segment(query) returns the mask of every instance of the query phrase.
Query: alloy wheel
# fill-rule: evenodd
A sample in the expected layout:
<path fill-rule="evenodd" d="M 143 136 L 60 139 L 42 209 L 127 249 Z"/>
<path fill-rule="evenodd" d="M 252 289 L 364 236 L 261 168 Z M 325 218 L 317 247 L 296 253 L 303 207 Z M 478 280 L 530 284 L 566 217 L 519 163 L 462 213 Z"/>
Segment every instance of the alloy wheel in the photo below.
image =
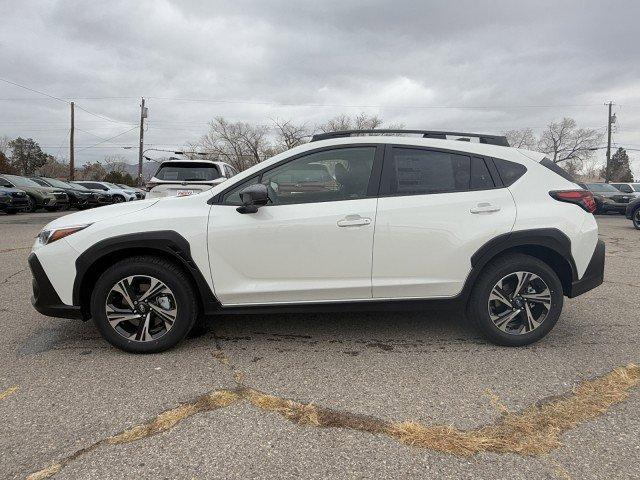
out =
<path fill-rule="evenodd" d="M 105 304 L 106 318 L 113 329 L 120 335 L 129 340 L 140 342 L 145 342 L 156 340 L 166 334 L 174 325 L 178 311 L 178 306 L 174 294 L 168 286 L 156 278 L 145 275 L 134 275 L 122 279 L 115 284 L 108 293 Z"/>
<path fill-rule="evenodd" d="M 551 308 L 551 292 L 547 284 L 537 275 L 531 272 L 519 271 L 508 274 L 500 279 L 494 286 L 489 296 L 488 307 L 490 319 L 497 328 L 506 333 L 516 335 L 526 334 L 538 328 L 544 321 Z"/>
<path fill-rule="evenodd" d="M 634 213 L 633 220 L 634 225 L 636 228 L 640 228 L 640 208 L 637 208 Z"/>

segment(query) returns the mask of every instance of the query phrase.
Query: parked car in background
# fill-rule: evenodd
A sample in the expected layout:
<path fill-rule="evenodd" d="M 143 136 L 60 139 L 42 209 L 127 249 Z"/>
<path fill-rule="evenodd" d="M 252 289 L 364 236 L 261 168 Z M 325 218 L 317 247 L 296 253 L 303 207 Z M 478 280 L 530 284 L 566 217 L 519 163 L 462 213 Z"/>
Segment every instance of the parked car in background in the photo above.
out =
<path fill-rule="evenodd" d="M 86 187 L 76 183 L 67 182 L 71 185 L 83 191 L 90 193 L 91 195 L 89 202 L 88 208 L 98 207 L 99 206 L 108 205 L 114 203 L 112 195 L 104 191 L 95 189 L 90 189 Z"/>
<path fill-rule="evenodd" d="M 237 170 L 227 163 L 218 161 L 198 160 L 169 160 L 162 163 L 155 174 L 146 185 L 148 191 L 147 198 L 157 198 L 175 196 L 186 196 L 203 192 L 210 189 L 237 174 Z"/>
<path fill-rule="evenodd" d="M 122 184 L 114 184 L 119 187 L 120 187 L 125 190 L 134 192 L 138 200 L 143 199 L 146 197 L 147 192 L 139 188 L 126 185 Z"/>
<path fill-rule="evenodd" d="M 124 189 L 114 184 L 108 182 L 90 181 L 74 181 L 73 183 L 81 185 L 91 189 L 93 189 L 105 192 L 111 195 L 114 204 L 136 200 L 138 198 L 133 191 Z"/>
<path fill-rule="evenodd" d="M 605 213 L 610 211 L 614 211 L 624 215 L 627 206 L 630 201 L 635 198 L 631 195 L 625 194 L 610 184 L 604 183 L 583 183 L 579 182 L 578 185 L 587 190 L 591 191 L 594 195 L 598 195 L 600 199 L 599 205 L 597 204 L 599 209 L 594 213 Z"/>
<path fill-rule="evenodd" d="M 640 198 L 638 198 L 633 201 L 629 203 L 626 209 L 625 214 L 626 218 L 632 220 L 633 224 L 636 229 L 640 230 Z"/>
<path fill-rule="evenodd" d="M 24 191 L 11 187 L 6 187 L 2 186 L 2 182 L 0 179 L 0 210 L 8 214 L 14 214 L 20 211 L 27 210 L 29 207 L 29 197 Z"/>
<path fill-rule="evenodd" d="M 24 191 L 28 196 L 29 205 L 28 210 L 33 212 L 41 208 L 43 208 L 49 211 L 63 210 L 69 208 L 69 199 L 65 192 L 58 188 L 43 186 L 25 177 L 15 175 L 3 174 L 0 177 L 0 186 L 17 188 Z"/>
<path fill-rule="evenodd" d="M 631 195 L 635 198 L 640 198 L 640 182 L 626 182 L 620 183 L 616 182 L 610 184 L 623 193 Z"/>
<path fill-rule="evenodd" d="M 59 180 L 54 178 L 44 177 L 31 177 L 31 180 L 42 186 L 49 186 L 63 190 L 69 198 L 69 206 L 80 210 L 94 206 L 92 203 L 96 203 L 94 194 L 80 186 Z"/>

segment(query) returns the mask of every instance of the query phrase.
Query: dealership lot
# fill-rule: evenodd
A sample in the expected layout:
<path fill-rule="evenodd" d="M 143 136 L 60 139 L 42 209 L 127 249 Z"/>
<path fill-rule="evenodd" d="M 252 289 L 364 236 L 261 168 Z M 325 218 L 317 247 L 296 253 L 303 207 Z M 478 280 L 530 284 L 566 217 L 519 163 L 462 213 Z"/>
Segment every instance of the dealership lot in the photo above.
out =
<path fill-rule="evenodd" d="M 502 404 L 515 411 L 568 394 L 581 381 L 599 377 L 630 363 L 640 363 L 640 335 L 638 301 L 640 294 L 640 233 L 622 215 L 598 216 L 601 237 L 607 243 L 606 284 L 576 299 L 568 300 L 559 323 L 546 339 L 527 348 L 509 349 L 488 344 L 465 327 L 456 314 L 434 312 L 243 316 L 215 319 L 208 332 L 160 355 L 128 355 L 111 347 L 99 337 L 91 323 L 47 318 L 36 313 L 29 304 L 31 277 L 25 262 L 35 235 L 47 221 L 61 213 L 0 216 L 0 313 L 2 333 L 0 352 L 0 406 L 2 471 L 9 478 L 23 478 L 44 468 L 56 478 L 135 478 L 144 473 L 163 478 L 234 478 L 288 476 L 354 478 L 404 477 L 429 478 L 637 478 L 640 389 L 631 387 L 628 398 L 597 418 L 581 423 L 560 437 L 562 446 L 540 456 L 483 452 L 468 457 L 403 444 L 389 435 L 298 421 L 283 411 L 245 396 L 220 406 L 196 401 L 208 392 L 244 392 L 249 389 L 271 395 L 272 404 L 283 398 L 332 410 L 337 417 L 384 422 L 418 421 L 426 425 L 451 425 L 467 431 L 497 422 L 501 414 L 488 393 L 498 396 Z M 134 441 L 112 441 L 124 431 Z M 146 425 L 161 413 L 162 421 Z M 182 404 L 197 406 L 175 410 Z"/>

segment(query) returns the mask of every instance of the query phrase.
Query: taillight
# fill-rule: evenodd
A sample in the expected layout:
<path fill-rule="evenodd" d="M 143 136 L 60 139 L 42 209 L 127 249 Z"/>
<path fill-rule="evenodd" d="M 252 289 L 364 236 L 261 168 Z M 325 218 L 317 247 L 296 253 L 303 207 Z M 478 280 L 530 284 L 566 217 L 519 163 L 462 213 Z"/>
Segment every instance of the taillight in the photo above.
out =
<path fill-rule="evenodd" d="M 559 201 L 576 204 L 591 214 L 596 211 L 596 204 L 592 192 L 585 190 L 561 190 L 559 191 L 550 191 L 549 193 L 551 197 Z"/>

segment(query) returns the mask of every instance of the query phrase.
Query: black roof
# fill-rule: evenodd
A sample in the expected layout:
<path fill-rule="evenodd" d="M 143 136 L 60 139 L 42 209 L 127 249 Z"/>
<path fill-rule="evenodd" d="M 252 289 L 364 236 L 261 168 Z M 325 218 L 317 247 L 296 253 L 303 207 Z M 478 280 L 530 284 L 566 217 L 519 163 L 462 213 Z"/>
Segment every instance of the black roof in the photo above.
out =
<path fill-rule="evenodd" d="M 339 138 L 348 137 L 366 134 L 373 134 L 377 135 L 386 134 L 418 134 L 425 138 L 447 139 L 447 136 L 451 136 L 464 137 L 457 140 L 467 141 L 471 138 L 478 138 L 479 143 L 498 145 L 507 147 L 510 146 L 505 136 L 481 134 L 464 132 L 437 131 L 423 130 L 384 129 L 370 129 L 368 130 L 347 130 L 315 134 L 312 137 L 311 142 L 316 141 L 334 138 Z"/>

